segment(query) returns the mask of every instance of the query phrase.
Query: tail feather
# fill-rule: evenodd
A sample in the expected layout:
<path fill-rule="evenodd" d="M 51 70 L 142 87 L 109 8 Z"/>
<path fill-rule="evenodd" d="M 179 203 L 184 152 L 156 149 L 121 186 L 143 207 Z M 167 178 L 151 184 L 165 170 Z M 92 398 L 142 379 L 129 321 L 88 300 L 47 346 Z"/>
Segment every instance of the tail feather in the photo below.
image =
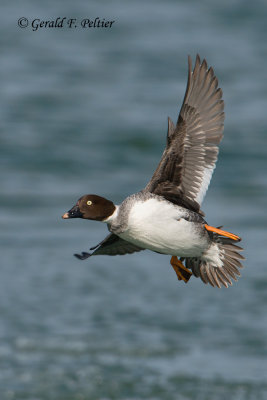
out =
<path fill-rule="evenodd" d="M 240 270 L 243 266 L 240 261 L 246 259 L 238 252 L 244 250 L 235 244 L 235 240 L 217 235 L 213 234 L 213 241 L 209 249 L 199 258 L 186 258 L 186 267 L 192 270 L 192 272 L 196 277 L 200 277 L 204 283 L 208 283 L 215 287 L 221 288 L 222 285 L 226 287 L 232 284 L 232 280 L 236 281 L 240 275 L 241 277 Z"/>
<path fill-rule="evenodd" d="M 215 269 L 211 266 L 209 266 L 208 271 L 209 272 L 208 276 L 211 276 L 213 281 L 213 286 L 215 286 L 219 287 L 221 285 L 219 281 L 219 278 L 216 272 L 215 273 Z"/>
<path fill-rule="evenodd" d="M 201 264 L 203 265 L 200 265 L 199 272 L 200 270 L 200 276 L 202 280 L 205 284 L 208 284 L 209 280 L 208 282 L 207 272 L 206 274 L 205 264 Z"/>
<path fill-rule="evenodd" d="M 239 276 L 241 276 L 241 274 L 239 270 L 236 265 L 234 265 L 230 260 L 227 262 L 229 267 L 233 272 L 235 274 Z M 243 267 L 241 263 L 239 263 L 242 267 Z"/>
<path fill-rule="evenodd" d="M 233 280 L 237 281 L 237 279 L 236 275 L 234 271 L 231 267 L 230 265 L 225 262 L 224 264 L 224 268 L 228 274 Z M 240 277 L 240 274 L 239 275 Z"/>
<path fill-rule="evenodd" d="M 218 276 L 219 274 L 220 280 L 225 287 L 227 288 L 229 284 L 231 287 L 232 283 L 232 282 L 229 276 L 224 269 L 223 270 L 222 268 L 217 270 L 217 272 Z"/>
<path fill-rule="evenodd" d="M 232 246 L 233 241 L 230 243 L 224 243 L 224 249 L 227 250 L 227 249 L 231 251 L 233 247 Z M 242 251 L 243 249 L 243 248 L 235 244 L 235 246 L 234 244 L 235 250 L 239 250 Z M 240 256 L 242 257 L 241 254 Z"/>

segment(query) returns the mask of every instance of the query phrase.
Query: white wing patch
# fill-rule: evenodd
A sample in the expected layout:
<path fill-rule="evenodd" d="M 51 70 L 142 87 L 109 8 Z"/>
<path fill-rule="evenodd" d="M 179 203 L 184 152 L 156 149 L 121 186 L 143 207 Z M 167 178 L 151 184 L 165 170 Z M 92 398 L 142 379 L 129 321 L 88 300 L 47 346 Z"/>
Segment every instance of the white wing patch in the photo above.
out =
<path fill-rule="evenodd" d="M 202 203 L 208 188 L 214 171 L 214 167 L 209 167 L 205 169 L 202 178 L 202 183 L 198 193 L 196 197 L 196 201 L 201 205 Z"/>

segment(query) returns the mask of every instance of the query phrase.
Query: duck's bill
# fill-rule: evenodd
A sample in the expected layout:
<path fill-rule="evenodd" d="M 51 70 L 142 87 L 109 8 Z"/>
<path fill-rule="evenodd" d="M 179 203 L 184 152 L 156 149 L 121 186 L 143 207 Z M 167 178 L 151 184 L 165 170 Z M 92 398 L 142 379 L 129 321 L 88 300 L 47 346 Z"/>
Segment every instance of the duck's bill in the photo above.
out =
<path fill-rule="evenodd" d="M 78 218 L 82 218 L 83 216 L 83 214 L 82 214 L 78 205 L 75 205 L 74 207 L 63 215 L 62 216 L 63 219 Z"/>

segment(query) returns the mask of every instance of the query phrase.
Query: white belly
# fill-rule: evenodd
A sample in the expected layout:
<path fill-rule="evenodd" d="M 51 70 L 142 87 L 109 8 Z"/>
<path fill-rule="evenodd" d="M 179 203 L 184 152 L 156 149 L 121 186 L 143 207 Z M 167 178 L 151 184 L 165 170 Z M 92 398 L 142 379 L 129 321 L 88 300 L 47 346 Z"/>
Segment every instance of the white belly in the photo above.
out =
<path fill-rule="evenodd" d="M 143 202 L 137 202 L 130 211 L 127 230 L 119 234 L 120 237 L 141 247 L 166 254 L 187 257 L 200 256 L 208 246 L 208 241 L 206 235 L 200 235 L 194 224 L 182 218 L 185 214 L 183 208 L 173 205 L 169 202 L 159 201 L 155 199 L 150 199 Z"/>

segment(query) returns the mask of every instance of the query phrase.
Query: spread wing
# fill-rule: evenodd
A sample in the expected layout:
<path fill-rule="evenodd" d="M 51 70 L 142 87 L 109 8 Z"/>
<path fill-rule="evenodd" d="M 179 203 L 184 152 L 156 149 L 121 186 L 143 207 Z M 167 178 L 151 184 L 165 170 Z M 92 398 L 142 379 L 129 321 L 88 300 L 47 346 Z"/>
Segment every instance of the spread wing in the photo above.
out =
<path fill-rule="evenodd" d="M 168 117 L 168 123 L 167 144 L 159 164 L 152 178 L 145 189 L 153 193 L 163 196 L 167 199 L 177 204 L 186 206 L 196 212 L 200 212 L 200 206 L 208 188 L 218 155 L 218 145 L 223 137 L 224 119 L 224 103 L 222 99 L 222 91 L 218 86 L 218 81 L 211 66 L 209 69 L 205 58 L 201 63 L 199 55 L 197 55 L 194 69 L 192 72 L 192 62 L 190 56 L 188 58 L 188 81 L 185 95 L 176 126 L 173 123 Z"/>
<path fill-rule="evenodd" d="M 82 260 L 94 255 L 110 255 L 110 256 L 130 254 L 136 252 L 146 249 L 143 249 L 122 239 L 118 236 L 114 234 L 109 234 L 105 239 L 96 246 L 93 247 L 89 250 L 94 250 L 92 253 L 82 252 L 82 254 L 75 254 L 76 257 Z"/>

